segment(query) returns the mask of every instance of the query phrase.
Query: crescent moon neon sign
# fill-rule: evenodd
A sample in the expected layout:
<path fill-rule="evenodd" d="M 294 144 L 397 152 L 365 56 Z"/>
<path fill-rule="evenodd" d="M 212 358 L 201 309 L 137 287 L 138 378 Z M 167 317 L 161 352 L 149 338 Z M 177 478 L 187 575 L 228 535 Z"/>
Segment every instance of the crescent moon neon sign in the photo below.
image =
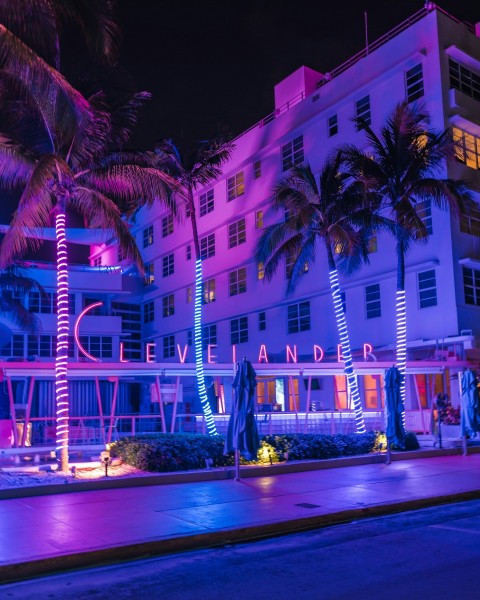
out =
<path fill-rule="evenodd" d="M 83 346 L 80 341 L 79 335 L 79 331 L 80 323 L 83 317 L 89 312 L 95 308 L 103 305 L 103 302 L 97 302 L 91 304 L 84 308 L 77 318 L 75 322 L 74 329 L 74 338 L 80 352 L 85 356 L 91 360 L 95 362 L 100 362 L 100 360 L 87 352 Z"/>

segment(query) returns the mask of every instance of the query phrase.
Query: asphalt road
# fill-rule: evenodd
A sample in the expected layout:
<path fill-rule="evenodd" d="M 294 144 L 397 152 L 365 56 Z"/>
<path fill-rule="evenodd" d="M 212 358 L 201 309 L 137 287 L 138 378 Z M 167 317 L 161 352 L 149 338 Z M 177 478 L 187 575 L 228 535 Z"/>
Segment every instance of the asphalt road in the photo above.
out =
<path fill-rule="evenodd" d="M 95 569 L 81 570 L 0 586 L 0 600 L 71 600 L 121 600 L 125 599 L 168 600 L 288 600 L 351 600 L 455 600 L 463 597 L 473 599 L 480 598 L 480 501 L 472 501 L 383 517 L 250 543 L 128 562 Z"/>

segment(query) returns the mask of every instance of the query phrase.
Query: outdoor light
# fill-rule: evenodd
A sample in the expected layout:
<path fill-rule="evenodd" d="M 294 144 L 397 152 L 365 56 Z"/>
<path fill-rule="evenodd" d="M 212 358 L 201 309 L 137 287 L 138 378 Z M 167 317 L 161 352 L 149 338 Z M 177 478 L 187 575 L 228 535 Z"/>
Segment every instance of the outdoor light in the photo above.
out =
<path fill-rule="evenodd" d="M 108 467 L 111 461 L 110 445 L 106 443 L 106 447 L 105 451 L 102 451 L 100 455 L 101 461 L 104 463 L 105 467 L 105 476 L 108 477 Z"/>

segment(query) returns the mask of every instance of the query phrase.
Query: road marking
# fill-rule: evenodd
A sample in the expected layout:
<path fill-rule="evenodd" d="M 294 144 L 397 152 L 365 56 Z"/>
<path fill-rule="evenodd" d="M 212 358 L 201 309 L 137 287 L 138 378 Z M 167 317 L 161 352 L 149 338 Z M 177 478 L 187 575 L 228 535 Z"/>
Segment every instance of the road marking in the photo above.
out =
<path fill-rule="evenodd" d="M 475 530 L 464 528 L 451 526 L 439 525 L 431 525 L 428 527 L 434 528 L 438 528 L 450 530 L 454 531 L 472 533 L 476 534 L 480 534 L 480 530 Z"/>

